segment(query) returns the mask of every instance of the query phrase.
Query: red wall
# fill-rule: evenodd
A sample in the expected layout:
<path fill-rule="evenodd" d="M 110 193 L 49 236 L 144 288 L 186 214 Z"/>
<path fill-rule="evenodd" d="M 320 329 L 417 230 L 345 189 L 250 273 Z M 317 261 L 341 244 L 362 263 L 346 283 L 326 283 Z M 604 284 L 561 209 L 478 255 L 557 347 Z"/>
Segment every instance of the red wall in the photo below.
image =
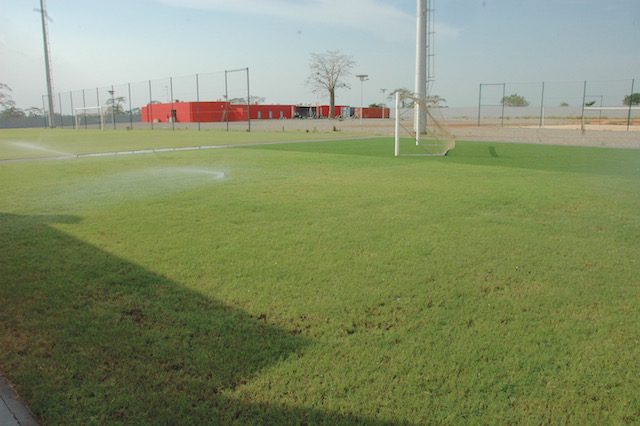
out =
<path fill-rule="evenodd" d="M 328 118 L 329 116 L 330 110 L 330 106 L 326 105 L 321 105 L 318 110 L 319 112 L 320 117 Z M 334 117 L 338 117 L 342 115 L 343 109 L 346 107 L 342 106 L 337 106 L 336 104 L 334 111 Z"/>
<path fill-rule="evenodd" d="M 282 114 L 282 118 L 289 119 L 293 118 L 295 111 L 295 106 L 291 105 L 251 105 L 250 107 L 252 119 L 280 119 Z M 246 106 L 241 106 L 245 112 L 245 118 L 246 116 Z M 271 112 L 271 118 L 269 117 Z"/>
<path fill-rule="evenodd" d="M 176 110 L 177 118 L 177 122 L 225 122 L 228 114 L 229 121 L 247 121 L 248 113 L 248 109 L 247 105 L 238 105 L 225 102 L 176 102 L 178 103 L 155 104 L 144 106 L 141 111 L 142 115 L 142 121 L 147 122 L 154 120 L 161 122 L 168 122 L 171 115 L 171 109 Z M 282 118 L 289 119 L 293 118 L 295 111 L 295 106 L 291 105 L 250 105 L 251 119 L 255 120 L 260 119 L 271 119 L 278 119 Z"/>
<path fill-rule="evenodd" d="M 176 103 L 153 104 L 142 107 L 142 122 L 156 121 L 161 122 L 169 122 L 172 109 L 176 111 L 176 122 L 223 122 L 227 120 L 227 115 L 229 121 L 247 121 L 247 105 L 230 104 L 226 102 L 174 102 Z M 281 119 L 281 114 L 284 119 L 292 119 L 295 114 L 296 107 L 292 105 L 250 105 L 251 120 Z M 363 108 L 363 119 L 390 118 L 389 108 Z M 328 118 L 330 106 L 322 105 L 317 107 L 320 117 Z M 346 106 L 335 106 L 335 117 L 341 116 Z M 356 118 L 360 117 L 361 108 L 355 108 Z"/>
<path fill-rule="evenodd" d="M 190 104 L 191 113 L 190 122 L 221 122 L 226 121 L 225 116 L 225 110 L 228 114 L 227 102 L 201 102 L 199 103 L 195 102 Z"/>
<path fill-rule="evenodd" d="M 188 122 L 192 119 L 191 114 L 191 104 L 184 102 L 171 103 L 163 104 L 152 104 L 143 107 L 141 113 L 143 122 L 148 122 L 152 120 L 156 120 L 160 122 L 168 122 L 171 116 L 171 111 L 172 109 L 176 111 L 177 122 Z"/>
<path fill-rule="evenodd" d="M 390 108 L 377 108 L 367 107 L 362 109 L 361 108 L 356 108 L 356 117 L 360 119 L 360 114 L 361 110 L 363 110 L 362 118 L 367 119 L 375 119 L 390 118 Z"/>

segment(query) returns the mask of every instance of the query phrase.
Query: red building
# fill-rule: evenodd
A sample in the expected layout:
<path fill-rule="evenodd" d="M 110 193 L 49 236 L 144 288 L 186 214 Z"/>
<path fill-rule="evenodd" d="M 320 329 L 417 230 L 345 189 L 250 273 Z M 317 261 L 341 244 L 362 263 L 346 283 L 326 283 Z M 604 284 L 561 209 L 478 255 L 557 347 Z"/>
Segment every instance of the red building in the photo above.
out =
<path fill-rule="evenodd" d="M 247 121 L 250 112 L 251 120 L 270 119 L 292 119 L 295 115 L 296 109 L 295 105 L 253 105 L 249 107 L 245 105 L 231 104 L 227 102 L 173 102 L 175 103 L 149 104 L 141 108 L 142 122 L 169 122 L 173 116 L 174 122 L 215 122 L 236 121 Z"/>
<path fill-rule="evenodd" d="M 284 105 L 252 105 L 232 104 L 228 102 L 176 102 L 172 103 L 165 103 L 149 104 L 141 108 L 142 122 L 170 122 L 172 118 L 176 122 L 204 122 L 247 121 L 250 111 L 250 119 L 255 120 L 286 119 L 299 118 L 328 118 L 330 109 L 329 105 L 306 106 Z M 335 116 L 345 118 L 360 118 L 361 108 L 353 108 L 346 106 L 335 106 Z M 369 119 L 378 118 L 389 118 L 390 108 L 363 108 L 363 118 Z"/>
<path fill-rule="evenodd" d="M 381 119 L 386 118 L 384 119 L 390 118 L 390 109 L 381 107 L 367 107 L 363 108 L 356 108 L 355 117 L 359 118 L 362 110 L 362 118 L 367 119 Z"/>

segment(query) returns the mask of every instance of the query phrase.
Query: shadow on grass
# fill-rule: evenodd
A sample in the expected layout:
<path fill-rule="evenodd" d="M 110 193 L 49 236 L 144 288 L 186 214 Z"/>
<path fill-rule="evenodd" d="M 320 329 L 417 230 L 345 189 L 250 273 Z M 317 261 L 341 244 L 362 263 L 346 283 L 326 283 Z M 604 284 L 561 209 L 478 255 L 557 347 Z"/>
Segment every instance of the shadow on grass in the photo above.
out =
<path fill-rule="evenodd" d="M 44 424 L 130 423 L 141 424 L 305 424 L 383 424 L 374 420 L 313 409 L 260 404 L 247 397 L 236 399 L 230 396 L 234 389 L 248 382 L 263 369 L 299 354 L 310 342 L 302 337 L 268 323 L 264 315 L 252 316 L 243 311 L 215 301 L 145 269 L 59 231 L 52 225 L 56 223 L 74 224 L 80 219 L 70 216 L 22 216 L 0 213 L 0 369 L 13 381 Z"/>

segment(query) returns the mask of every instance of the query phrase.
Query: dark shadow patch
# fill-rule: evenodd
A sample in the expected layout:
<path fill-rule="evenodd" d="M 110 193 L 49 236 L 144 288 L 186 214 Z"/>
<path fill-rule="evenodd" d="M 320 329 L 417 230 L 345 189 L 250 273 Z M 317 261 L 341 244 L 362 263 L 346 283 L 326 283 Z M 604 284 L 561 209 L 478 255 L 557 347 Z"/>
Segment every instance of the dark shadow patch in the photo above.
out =
<path fill-rule="evenodd" d="M 164 277 L 70 236 L 52 227 L 53 223 L 77 223 L 79 218 L 68 216 L 22 216 L 0 213 L 0 365 L 42 422 L 47 424 L 120 423 L 155 424 L 386 424 L 375 420 L 312 408 L 268 405 L 232 399 L 224 394 L 248 382 L 266 368 L 293 356 L 302 356 L 302 351 L 310 342 L 296 333 L 270 324 L 267 317 L 256 319 L 248 313 L 206 297 Z"/>

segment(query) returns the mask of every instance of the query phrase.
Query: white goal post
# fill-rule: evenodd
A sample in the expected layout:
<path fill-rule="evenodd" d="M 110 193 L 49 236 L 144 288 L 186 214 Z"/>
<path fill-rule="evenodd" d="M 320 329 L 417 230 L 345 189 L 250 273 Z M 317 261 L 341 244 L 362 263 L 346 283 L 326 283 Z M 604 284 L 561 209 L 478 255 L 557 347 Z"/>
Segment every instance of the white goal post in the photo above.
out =
<path fill-rule="evenodd" d="M 606 111 L 619 111 L 626 116 L 619 118 L 625 118 L 627 121 L 627 126 L 630 126 L 632 111 L 640 110 L 640 106 L 628 105 L 630 106 L 584 106 L 581 121 L 581 129 L 584 133 L 586 122 L 585 112 L 590 111 L 597 111 L 601 112 Z"/>
<path fill-rule="evenodd" d="M 109 106 L 92 106 L 88 107 L 84 107 L 74 108 L 75 124 L 75 129 L 80 129 L 82 123 L 82 119 L 86 119 L 88 117 L 99 117 L 100 123 L 100 130 L 104 130 L 105 124 L 105 114 L 112 108 Z"/>
<path fill-rule="evenodd" d="M 455 139 L 447 127 L 441 113 L 442 109 L 435 101 L 407 94 L 396 91 L 395 96 L 395 123 L 394 134 L 395 138 L 394 151 L 394 156 L 446 156 L 455 146 Z M 426 121 L 423 132 L 416 131 L 414 124 L 417 114 L 413 113 L 418 109 L 423 110 Z M 410 107 L 404 108 L 400 105 L 409 103 Z"/>

